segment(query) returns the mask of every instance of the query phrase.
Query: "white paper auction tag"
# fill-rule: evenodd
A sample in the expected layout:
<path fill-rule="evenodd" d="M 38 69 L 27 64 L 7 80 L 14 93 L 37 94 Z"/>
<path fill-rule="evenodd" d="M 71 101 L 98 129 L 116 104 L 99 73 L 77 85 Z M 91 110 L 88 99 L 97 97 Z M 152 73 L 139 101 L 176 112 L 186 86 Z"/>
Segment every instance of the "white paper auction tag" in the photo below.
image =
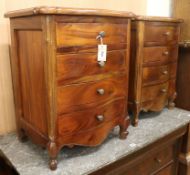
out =
<path fill-rule="evenodd" d="M 101 45 L 98 45 L 98 61 L 106 61 L 107 53 L 107 45 L 103 44 L 99 44 Z"/>

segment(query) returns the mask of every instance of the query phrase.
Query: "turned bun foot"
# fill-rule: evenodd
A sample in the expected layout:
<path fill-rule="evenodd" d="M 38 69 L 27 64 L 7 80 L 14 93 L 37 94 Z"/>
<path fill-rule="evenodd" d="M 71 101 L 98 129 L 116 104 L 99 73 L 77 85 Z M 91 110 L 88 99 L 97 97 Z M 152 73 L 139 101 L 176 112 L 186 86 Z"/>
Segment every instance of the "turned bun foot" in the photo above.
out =
<path fill-rule="evenodd" d="M 173 102 L 169 102 L 168 107 L 168 109 L 173 109 L 175 107 L 175 103 Z"/>
<path fill-rule="evenodd" d="M 121 132 L 119 138 L 122 140 L 126 139 L 129 132 L 127 131 L 123 131 L 125 132 Z"/>
<path fill-rule="evenodd" d="M 57 168 L 57 160 L 53 159 L 51 160 L 50 160 L 49 164 L 49 168 L 52 170 L 56 170 Z"/>
<path fill-rule="evenodd" d="M 132 126 L 137 127 L 138 125 L 139 120 L 137 119 L 132 121 Z"/>
<path fill-rule="evenodd" d="M 29 139 L 28 138 L 26 135 L 24 130 L 22 129 L 21 128 L 18 132 L 18 138 L 20 142 L 25 142 Z"/>

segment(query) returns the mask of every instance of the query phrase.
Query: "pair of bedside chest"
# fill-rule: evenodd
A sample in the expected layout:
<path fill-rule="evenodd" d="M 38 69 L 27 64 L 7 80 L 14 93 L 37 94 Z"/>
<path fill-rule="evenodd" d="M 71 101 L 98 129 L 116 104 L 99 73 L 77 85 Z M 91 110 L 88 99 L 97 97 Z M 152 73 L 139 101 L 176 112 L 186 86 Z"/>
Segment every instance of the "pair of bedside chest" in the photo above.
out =
<path fill-rule="evenodd" d="M 50 158 L 50 169 L 56 169 L 57 165 L 57 154 L 63 146 L 67 146 L 71 147 L 74 145 L 95 146 L 103 142 L 110 131 L 118 124 L 120 128 L 120 138 L 125 139 L 127 135 L 127 128 L 129 124 L 128 107 L 133 111 L 134 117 L 133 123 L 137 126 L 139 110 L 150 110 L 157 111 L 162 109 L 167 104 L 172 107 L 175 96 L 175 84 L 178 36 L 179 36 L 179 26 L 180 20 L 165 18 L 155 18 L 137 17 L 131 13 L 105 10 L 83 9 L 75 9 L 51 7 L 39 7 L 7 13 L 5 16 L 10 18 L 11 24 L 12 52 L 11 61 L 16 111 L 18 136 L 22 141 L 28 135 L 34 143 L 47 147 Z M 106 61 L 97 60 L 98 49 L 98 45 L 107 45 L 106 57 Z"/>

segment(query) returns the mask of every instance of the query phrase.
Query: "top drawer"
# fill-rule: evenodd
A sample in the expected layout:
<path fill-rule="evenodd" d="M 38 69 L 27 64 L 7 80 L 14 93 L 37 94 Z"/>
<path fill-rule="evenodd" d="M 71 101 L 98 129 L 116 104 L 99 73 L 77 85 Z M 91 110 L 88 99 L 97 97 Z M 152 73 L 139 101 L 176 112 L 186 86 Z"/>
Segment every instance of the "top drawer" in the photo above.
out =
<path fill-rule="evenodd" d="M 178 42 L 178 30 L 177 25 L 173 24 L 166 23 L 166 24 L 162 22 L 146 22 L 145 25 L 145 34 L 144 38 L 145 46 L 158 45 L 167 45 L 174 44 Z"/>
<path fill-rule="evenodd" d="M 63 50 L 64 52 L 68 52 L 74 48 L 74 50 L 79 50 L 84 48 L 85 47 L 89 47 L 92 51 L 92 47 L 97 48 L 97 45 L 100 44 L 100 40 L 96 38 L 101 31 L 105 31 L 105 35 L 103 38 L 103 43 L 109 45 L 115 45 L 111 48 L 123 49 L 124 45 L 122 44 L 127 43 L 127 23 L 118 24 L 110 23 L 67 23 L 60 22 L 56 23 L 56 38 L 58 50 Z M 121 48 L 118 48 L 117 44 L 121 44 Z"/>

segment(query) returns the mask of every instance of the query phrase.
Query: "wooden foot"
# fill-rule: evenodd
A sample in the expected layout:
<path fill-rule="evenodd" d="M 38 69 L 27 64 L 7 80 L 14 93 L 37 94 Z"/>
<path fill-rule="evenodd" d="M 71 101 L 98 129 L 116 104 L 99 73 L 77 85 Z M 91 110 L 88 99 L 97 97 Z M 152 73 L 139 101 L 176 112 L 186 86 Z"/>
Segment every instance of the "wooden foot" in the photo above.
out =
<path fill-rule="evenodd" d="M 49 164 L 49 168 L 52 170 L 56 170 L 57 168 L 57 160 L 55 159 L 50 159 Z"/>
<path fill-rule="evenodd" d="M 138 125 L 138 121 L 139 122 L 138 118 L 134 118 L 132 121 L 132 125 L 135 127 L 139 126 Z"/>
<path fill-rule="evenodd" d="M 120 127 L 120 129 L 119 138 L 122 139 L 122 140 L 127 138 L 128 133 L 127 129 L 129 125 L 130 121 L 128 116 L 127 118 L 125 118 L 123 122 L 119 125 Z"/>
<path fill-rule="evenodd" d="M 173 109 L 175 107 L 175 103 L 173 102 L 169 102 L 168 105 L 168 109 Z"/>
<path fill-rule="evenodd" d="M 126 139 L 128 134 L 130 133 L 127 131 L 122 131 L 124 132 L 120 132 L 120 134 L 119 138 L 122 140 Z"/>
<path fill-rule="evenodd" d="M 139 109 L 135 109 L 133 112 L 133 114 L 132 125 L 135 127 L 139 126 L 138 125 L 139 120 L 139 116 L 140 110 Z"/>
<path fill-rule="evenodd" d="M 55 142 L 50 141 L 50 142 L 47 147 L 48 148 L 49 158 L 50 156 L 49 164 L 49 168 L 52 170 L 56 170 L 57 168 L 57 158 L 58 150 Z"/>
<path fill-rule="evenodd" d="M 168 109 L 173 109 L 175 106 L 174 100 L 176 99 L 177 95 L 177 93 L 174 93 L 168 100 Z"/>
<path fill-rule="evenodd" d="M 29 139 L 28 138 L 24 130 L 23 129 L 19 129 L 17 133 L 18 134 L 18 138 L 20 142 L 25 142 Z"/>

